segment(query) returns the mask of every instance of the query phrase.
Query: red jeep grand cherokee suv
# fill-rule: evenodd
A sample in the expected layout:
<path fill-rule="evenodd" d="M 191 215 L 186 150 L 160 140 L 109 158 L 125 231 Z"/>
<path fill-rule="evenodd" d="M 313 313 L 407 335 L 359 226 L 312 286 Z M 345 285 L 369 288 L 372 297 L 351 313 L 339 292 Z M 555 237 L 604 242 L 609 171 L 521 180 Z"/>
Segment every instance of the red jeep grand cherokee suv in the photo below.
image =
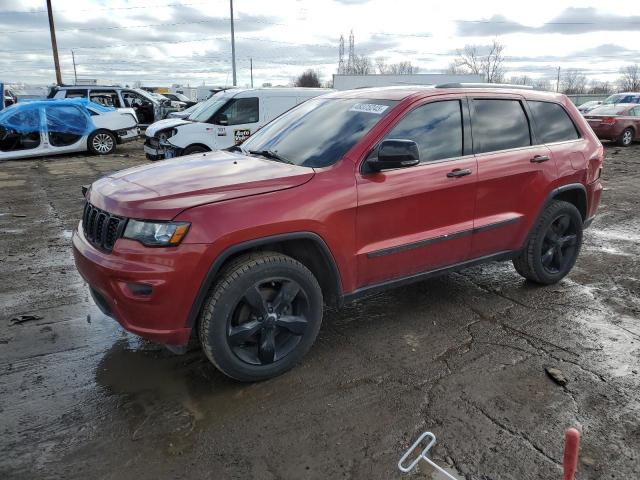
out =
<path fill-rule="evenodd" d="M 197 336 L 208 358 L 226 375 L 246 382 L 273 377 L 292 367 L 310 348 L 320 329 L 324 304 L 334 304 L 485 261 L 512 259 L 517 272 L 534 283 L 551 284 L 563 278 L 573 267 L 581 246 L 583 229 L 591 222 L 600 201 L 603 148 L 579 112 L 565 96 L 522 89 L 453 84 L 436 87 L 395 87 L 336 92 L 305 102 L 271 122 L 239 146 L 223 151 L 197 154 L 122 171 L 95 181 L 86 193 L 85 213 L 73 237 L 75 260 L 99 307 L 127 330 L 182 351 L 192 335 Z"/>

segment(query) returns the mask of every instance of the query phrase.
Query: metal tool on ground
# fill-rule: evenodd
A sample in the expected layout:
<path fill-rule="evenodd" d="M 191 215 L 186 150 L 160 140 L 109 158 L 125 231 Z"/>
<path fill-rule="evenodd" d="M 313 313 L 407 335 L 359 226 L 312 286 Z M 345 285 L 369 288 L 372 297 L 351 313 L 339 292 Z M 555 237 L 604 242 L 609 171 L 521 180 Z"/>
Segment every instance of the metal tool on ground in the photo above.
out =
<path fill-rule="evenodd" d="M 427 455 L 429 451 L 436 443 L 436 436 L 431 432 L 424 432 L 404 454 L 398 463 L 398 467 L 403 473 L 407 473 L 413 470 L 418 464 L 422 460 L 426 461 L 428 464 L 451 480 L 460 480 L 433 462 Z M 425 438 L 430 438 L 430 440 L 426 447 L 422 451 L 408 466 L 403 466 L 406 461 L 414 452 Z"/>
<path fill-rule="evenodd" d="M 436 443 L 436 436 L 431 432 L 424 432 L 411 446 L 404 454 L 398 463 L 398 467 L 402 473 L 408 473 L 415 469 L 422 459 L 435 469 L 450 479 L 454 480 L 458 479 L 433 462 L 427 455 L 430 450 Z M 563 475 L 562 480 L 575 480 L 575 475 L 577 468 L 580 440 L 580 432 L 574 428 L 568 428 L 565 433 L 565 446 L 563 458 Z M 404 464 L 427 437 L 431 440 L 422 451 L 409 465 L 405 466 Z"/>

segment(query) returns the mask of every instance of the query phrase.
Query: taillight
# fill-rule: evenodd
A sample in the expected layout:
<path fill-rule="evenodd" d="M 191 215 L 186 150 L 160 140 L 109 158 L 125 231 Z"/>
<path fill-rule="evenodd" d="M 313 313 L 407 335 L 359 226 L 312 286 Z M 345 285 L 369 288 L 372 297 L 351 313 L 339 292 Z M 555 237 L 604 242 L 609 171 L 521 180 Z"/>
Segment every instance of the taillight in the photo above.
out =
<path fill-rule="evenodd" d="M 611 125 L 615 124 L 616 120 L 616 118 L 614 117 L 604 117 L 601 121 L 602 124 L 607 125 Z"/>

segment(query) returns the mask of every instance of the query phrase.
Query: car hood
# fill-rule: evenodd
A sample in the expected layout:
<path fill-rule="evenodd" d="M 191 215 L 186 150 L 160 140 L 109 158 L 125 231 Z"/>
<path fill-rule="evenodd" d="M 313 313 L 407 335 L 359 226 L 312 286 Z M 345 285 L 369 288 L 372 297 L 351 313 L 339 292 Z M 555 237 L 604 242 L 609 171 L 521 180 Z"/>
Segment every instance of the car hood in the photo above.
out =
<path fill-rule="evenodd" d="M 168 118 L 156 122 L 147 127 L 145 135 L 148 137 L 153 137 L 158 132 L 165 129 L 169 128 L 173 128 L 182 125 L 186 124 L 193 123 L 185 119 L 175 118 Z"/>
<path fill-rule="evenodd" d="M 113 173 L 94 182 L 87 194 L 87 198 L 94 206 L 116 215 L 135 218 L 169 220 L 184 210 L 195 206 L 252 195 L 262 194 L 295 187 L 307 182 L 315 175 L 313 169 L 225 151 L 216 151 L 203 154 L 196 154 L 158 162 Z"/>

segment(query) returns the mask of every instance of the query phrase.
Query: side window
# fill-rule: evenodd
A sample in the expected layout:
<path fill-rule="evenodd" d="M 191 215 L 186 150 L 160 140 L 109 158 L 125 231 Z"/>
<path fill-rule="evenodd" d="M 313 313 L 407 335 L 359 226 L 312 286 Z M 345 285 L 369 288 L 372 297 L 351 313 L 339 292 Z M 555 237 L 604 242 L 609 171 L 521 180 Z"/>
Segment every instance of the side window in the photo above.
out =
<path fill-rule="evenodd" d="M 57 147 L 69 146 L 77 142 L 86 133 L 88 121 L 86 115 L 79 109 L 70 105 L 51 106 L 46 108 L 45 113 L 49 142 L 52 146 Z"/>
<path fill-rule="evenodd" d="M 66 98 L 87 98 L 87 90 L 77 89 L 79 90 L 67 90 L 66 93 Z"/>
<path fill-rule="evenodd" d="M 119 102 L 117 92 L 113 90 L 102 90 L 104 91 L 96 90 L 91 90 L 89 97 L 90 101 L 100 104 L 107 107 L 119 107 Z"/>
<path fill-rule="evenodd" d="M 35 148 L 40 145 L 40 113 L 39 109 L 27 109 L 15 113 L 3 121 L 0 125 L 0 151 L 5 151 L 26 150 Z"/>
<path fill-rule="evenodd" d="M 483 153 L 529 146 L 531 142 L 529 123 L 522 105 L 519 100 L 495 99 L 473 99 L 474 112 L 472 123 L 475 153 Z"/>
<path fill-rule="evenodd" d="M 537 138 L 542 143 L 549 143 L 579 139 L 579 135 L 574 124 L 562 106 L 554 103 L 538 101 L 527 101 L 535 122 Z"/>
<path fill-rule="evenodd" d="M 384 138 L 391 139 L 404 139 L 416 141 L 419 149 L 421 162 L 426 162 L 463 156 L 463 135 L 461 105 L 459 100 L 449 100 L 430 103 L 416 108 L 408 113 Z"/>
<path fill-rule="evenodd" d="M 634 107 L 634 108 L 630 110 L 629 115 L 632 116 L 640 116 L 640 107 Z"/>
<path fill-rule="evenodd" d="M 231 100 L 216 116 L 225 115 L 227 119 L 227 125 L 234 125 L 251 123 L 255 123 L 259 121 L 259 99 L 255 96 L 250 98 L 236 98 Z"/>

